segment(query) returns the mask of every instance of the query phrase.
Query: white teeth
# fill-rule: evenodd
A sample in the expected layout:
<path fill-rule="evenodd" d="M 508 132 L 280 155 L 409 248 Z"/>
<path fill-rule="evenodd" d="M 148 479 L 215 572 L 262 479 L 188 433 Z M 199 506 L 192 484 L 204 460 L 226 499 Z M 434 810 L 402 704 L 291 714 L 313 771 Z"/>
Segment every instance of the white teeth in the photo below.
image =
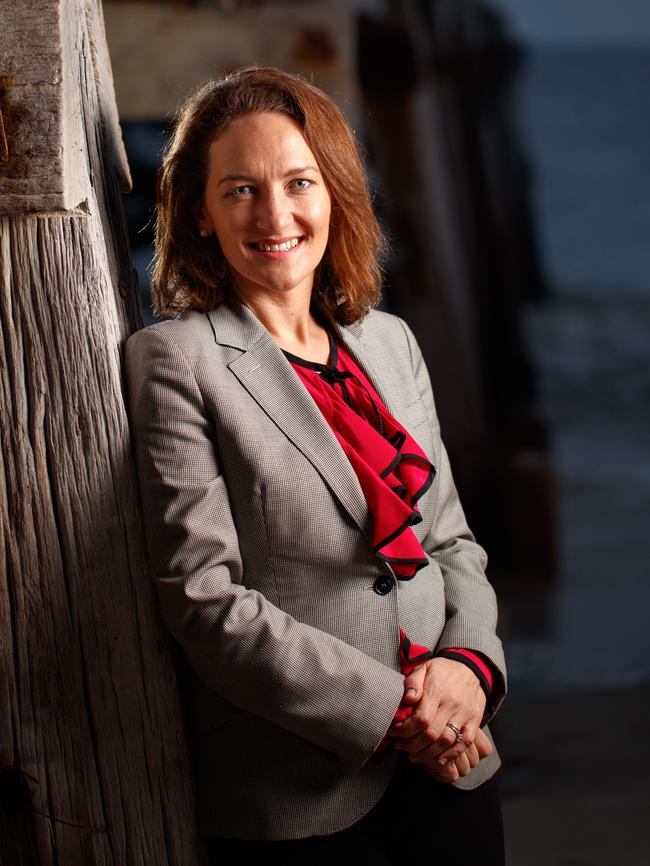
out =
<path fill-rule="evenodd" d="M 300 238 L 294 238 L 289 241 L 274 245 L 269 246 L 264 244 L 258 243 L 255 244 L 256 247 L 261 250 L 268 251 L 266 252 L 272 251 L 276 252 L 281 251 L 285 251 L 294 247 L 299 243 Z"/>

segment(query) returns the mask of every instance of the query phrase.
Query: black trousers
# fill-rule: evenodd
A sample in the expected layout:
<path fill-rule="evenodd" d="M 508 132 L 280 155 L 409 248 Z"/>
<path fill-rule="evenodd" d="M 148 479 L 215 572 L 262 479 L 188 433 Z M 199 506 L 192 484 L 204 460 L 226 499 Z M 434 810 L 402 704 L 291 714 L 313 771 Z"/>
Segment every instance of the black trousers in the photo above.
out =
<path fill-rule="evenodd" d="M 472 791 L 464 791 L 437 781 L 422 767 L 409 761 L 404 753 L 400 753 L 397 769 L 387 789 L 373 809 L 352 826 L 334 834 L 294 840 L 265 841 L 217 838 L 207 838 L 211 866 L 237 862 L 243 865 L 264 862 L 261 858 L 276 855 L 288 866 L 308 863 L 312 866 L 346 866 L 355 858 L 369 858 L 374 866 L 405 866 L 407 862 L 439 863 L 445 866 L 465 866 L 477 862 L 484 866 L 505 866 L 503 827 L 497 779 L 493 778 Z"/>

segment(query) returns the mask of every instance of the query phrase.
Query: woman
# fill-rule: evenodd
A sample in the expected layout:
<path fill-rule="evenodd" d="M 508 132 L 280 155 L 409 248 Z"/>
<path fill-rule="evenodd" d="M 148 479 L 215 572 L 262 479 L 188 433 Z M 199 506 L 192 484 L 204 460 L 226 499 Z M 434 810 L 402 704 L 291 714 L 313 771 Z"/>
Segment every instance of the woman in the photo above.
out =
<path fill-rule="evenodd" d="M 492 777 L 500 763 L 486 727 L 505 693 L 505 668 L 496 626 L 495 596 L 484 575 L 486 556 L 466 525 L 442 442 L 428 374 L 413 334 L 401 319 L 373 309 L 379 296 L 382 237 L 372 210 L 363 165 L 352 131 L 331 99 L 303 79 L 270 67 L 246 67 L 205 86 L 183 105 L 160 172 L 153 293 L 156 310 L 170 318 L 130 337 L 126 353 L 130 407 L 151 565 L 163 618 L 189 660 L 200 823 L 218 861 L 228 853 L 243 857 L 274 851 L 290 861 L 363 851 L 388 864 L 418 851 L 465 864 L 477 852 L 487 863 L 503 862 L 500 814 Z"/>

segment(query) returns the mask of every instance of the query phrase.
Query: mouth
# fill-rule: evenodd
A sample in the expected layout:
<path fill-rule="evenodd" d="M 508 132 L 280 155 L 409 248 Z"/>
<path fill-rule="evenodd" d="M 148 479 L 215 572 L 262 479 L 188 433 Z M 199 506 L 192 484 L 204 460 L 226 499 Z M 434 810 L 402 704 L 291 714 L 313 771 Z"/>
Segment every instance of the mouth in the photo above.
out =
<path fill-rule="evenodd" d="M 297 236 L 290 238 L 281 240 L 274 243 L 256 242 L 252 242 L 248 243 L 249 248 L 264 255 L 269 256 L 274 258 L 283 257 L 290 254 L 302 244 L 305 236 Z"/>

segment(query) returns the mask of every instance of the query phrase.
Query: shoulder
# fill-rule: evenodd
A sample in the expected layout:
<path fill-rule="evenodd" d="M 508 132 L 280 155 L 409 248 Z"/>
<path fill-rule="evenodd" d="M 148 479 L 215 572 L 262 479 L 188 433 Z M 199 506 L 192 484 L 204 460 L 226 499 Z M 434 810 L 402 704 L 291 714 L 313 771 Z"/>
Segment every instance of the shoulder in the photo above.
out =
<path fill-rule="evenodd" d="M 143 328 L 131 335 L 127 340 L 125 346 L 127 365 L 130 359 L 151 355 L 170 353 L 181 353 L 189 362 L 204 341 L 213 341 L 212 329 L 207 315 L 193 310 L 189 310 L 174 318 L 160 321 Z"/>
<path fill-rule="evenodd" d="M 129 337 L 125 344 L 124 359 L 126 379 L 130 393 L 144 398 L 148 392 L 159 388 L 170 394 L 178 394 L 185 388 L 195 390 L 196 367 L 200 365 L 201 357 L 215 345 L 211 326 L 207 315 L 194 311 L 187 311 L 178 317 L 160 321 L 141 329 Z"/>
<path fill-rule="evenodd" d="M 362 318 L 349 327 L 357 330 L 360 337 L 364 339 L 369 339 L 376 335 L 382 335 L 391 336 L 396 339 L 404 339 L 404 323 L 401 318 L 391 313 L 377 309 L 372 309 Z"/>
<path fill-rule="evenodd" d="M 392 352 L 405 353 L 412 362 L 418 350 L 417 344 L 412 331 L 406 322 L 397 315 L 373 308 L 364 317 L 349 327 L 356 330 L 358 337 L 365 342 L 379 344 Z"/>

